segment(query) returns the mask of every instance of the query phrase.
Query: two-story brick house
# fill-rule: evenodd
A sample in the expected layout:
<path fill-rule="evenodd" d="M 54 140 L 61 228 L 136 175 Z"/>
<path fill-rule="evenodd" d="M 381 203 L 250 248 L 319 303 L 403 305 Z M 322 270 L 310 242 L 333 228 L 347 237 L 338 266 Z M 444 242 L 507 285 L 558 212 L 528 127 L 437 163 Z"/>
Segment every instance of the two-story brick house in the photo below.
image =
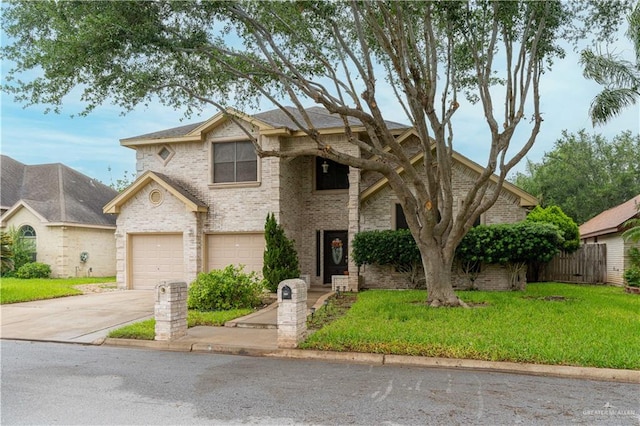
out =
<path fill-rule="evenodd" d="M 389 229 L 401 226 L 401 209 L 397 208 L 393 195 L 381 175 L 352 168 L 313 156 L 293 158 L 257 157 L 246 132 L 257 138 L 263 150 L 285 150 L 304 147 L 315 148 L 315 144 L 279 109 L 249 116 L 233 112 L 240 120 L 234 121 L 221 112 L 207 121 L 121 140 L 122 145 L 136 150 L 138 178 L 130 187 L 104 207 L 104 212 L 118 214 L 116 237 L 118 286 L 122 288 L 152 288 L 161 280 L 178 279 L 191 282 L 199 272 L 223 267 L 229 264 L 244 264 L 246 270 L 261 272 L 264 247 L 264 225 L 267 214 L 272 212 L 295 243 L 303 276 L 307 275 L 312 286 L 330 283 L 333 275 L 347 276 L 349 289 L 380 287 L 401 287 L 393 271 L 374 267 L 358 268 L 349 258 L 350 243 L 357 231 L 373 229 Z M 527 208 L 536 204 L 535 198 L 507 182 L 498 201 L 482 218 L 484 223 L 512 222 L 524 219 Z M 347 142 L 342 119 L 317 106 L 306 110 L 315 127 L 334 149 L 357 156 L 359 148 Z M 465 191 L 481 167 L 456 153 L 454 178 L 456 191 Z M 391 122 L 387 124 L 397 135 L 397 139 L 410 146 L 416 135 L 406 126 Z M 487 287 L 499 288 L 493 275 L 487 274 Z M 354 121 L 352 128 L 358 131 L 358 123 Z"/>

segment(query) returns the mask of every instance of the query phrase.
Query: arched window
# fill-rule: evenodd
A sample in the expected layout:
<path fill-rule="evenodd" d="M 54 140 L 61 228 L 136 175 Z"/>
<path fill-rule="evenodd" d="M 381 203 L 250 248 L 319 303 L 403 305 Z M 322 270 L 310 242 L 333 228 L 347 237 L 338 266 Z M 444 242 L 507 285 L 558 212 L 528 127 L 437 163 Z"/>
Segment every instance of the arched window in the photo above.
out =
<path fill-rule="evenodd" d="M 22 238 L 23 238 L 30 239 L 28 238 L 35 239 L 36 237 L 36 233 L 33 227 L 32 227 L 28 225 L 25 225 L 20 228 L 20 234 Z"/>
<path fill-rule="evenodd" d="M 34 262 L 36 261 L 36 232 L 34 228 L 28 225 L 23 225 L 25 226 L 20 227 L 19 232 L 20 238 L 22 242 L 25 249 L 31 252 L 31 261 Z"/>

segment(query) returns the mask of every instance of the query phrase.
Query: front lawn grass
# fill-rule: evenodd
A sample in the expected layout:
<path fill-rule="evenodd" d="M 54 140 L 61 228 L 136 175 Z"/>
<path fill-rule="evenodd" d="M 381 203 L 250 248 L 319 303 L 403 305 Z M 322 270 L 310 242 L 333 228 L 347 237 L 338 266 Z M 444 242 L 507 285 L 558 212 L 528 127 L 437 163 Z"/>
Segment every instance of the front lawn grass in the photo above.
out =
<path fill-rule="evenodd" d="M 251 309 L 235 309 L 226 311 L 213 311 L 207 312 L 192 310 L 188 310 L 187 317 L 187 327 L 204 326 L 223 326 L 227 321 L 247 315 L 254 311 Z M 122 327 L 112 331 L 107 336 L 111 338 L 120 338 L 144 340 L 154 340 L 155 336 L 155 319 L 150 319 Z"/>
<path fill-rule="evenodd" d="M 0 303 L 3 304 L 23 302 L 55 298 L 82 294 L 82 292 L 74 287 L 75 285 L 115 282 L 115 277 L 94 277 L 59 279 L 23 279 L 2 277 L 0 280 Z"/>
<path fill-rule="evenodd" d="M 540 283 L 528 285 L 526 291 L 506 292 L 458 291 L 459 298 L 474 306 L 470 309 L 454 308 L 432 308 L 425 305 L 426 291 L 395 291 L 373 290 L 359 293 L 357 301 L 343 317 L 312 334 L 300 347 L 310 349 L 364 352 L 455 358 L 630 369 L 640 369 L 640 296 L 626 294 L 618 287 Z"/>

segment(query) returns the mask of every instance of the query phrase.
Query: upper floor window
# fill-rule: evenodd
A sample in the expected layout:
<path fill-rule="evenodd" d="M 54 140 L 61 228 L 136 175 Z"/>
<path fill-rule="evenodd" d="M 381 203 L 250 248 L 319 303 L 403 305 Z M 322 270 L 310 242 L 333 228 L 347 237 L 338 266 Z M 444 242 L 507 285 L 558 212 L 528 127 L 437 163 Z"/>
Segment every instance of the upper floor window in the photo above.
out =
<path fill-rule="evenodd" d="M 345 165 L 337 163 L 328 159 L 324 159 L 320 157 L 316 157 L 315 169 L 316 175 L 316 190 L 324 190 L 347 189 L 349 188 L 349 181 L 348 179 L 349 167 Z"/>
<path fill-rule="evenodd" d="M 251 141 L 244 141 L 242 142 L 213 143 L 213 183 L 248 182 L 257 182 L 257 155 Z"/>

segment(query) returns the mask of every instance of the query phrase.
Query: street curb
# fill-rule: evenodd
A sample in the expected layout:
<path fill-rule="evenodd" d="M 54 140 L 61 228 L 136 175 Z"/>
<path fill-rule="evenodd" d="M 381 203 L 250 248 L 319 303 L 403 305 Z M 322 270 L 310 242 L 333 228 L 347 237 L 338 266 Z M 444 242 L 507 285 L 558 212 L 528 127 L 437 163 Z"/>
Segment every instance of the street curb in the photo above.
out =
<path fill-rule="evenodd" d="M 474 371 L 482 371 L 550 377 L 568 378 L 636 384 L 640 384 L 640 370 L 632 370 L 537 364 L 460 359 L 366 353 L 325 351 L 297 349 L 276 349 L 233 346 L 218 344 L 183 342 L 174 342 L 126 339 L 106 338 L 103 344 L 113 346 L 199 353 L 208 353 L 275 358 L 282 358 L 377 365 L 459 369 Z"/>
<path fill-rule="evenodd" d="M 435 358 L 417 356 L 385 355 L 384 365 L 397 365 L 421 367 L 433 367 L 476 370 L 539 376 L 584 379 L 625 383 L 640 384 L 640 371 L 634 370 L 554 365 L 475 360 L 461 359 Z"/>
<path fill-rule="evenodd" d="M 178 342 L 162 341 L 148 340 L 130 339 L 110 338 L 106 338 L 103 345 L 135 348 L 159 349 L 162 350 L 174 351 L 191 352 L 192 342 Z"/>
<path fill-rule="evenodd" d="M 346 362 L 364 364 L 369 364 L 384 365 L 384 354 L 345 352 L 322 351 L 314 350 L 292 349 L 278 349 L 271 352 L 266 356 L 274 357 L 300 359 L 311 360 L 319 360 L 337 362 Z"/>

